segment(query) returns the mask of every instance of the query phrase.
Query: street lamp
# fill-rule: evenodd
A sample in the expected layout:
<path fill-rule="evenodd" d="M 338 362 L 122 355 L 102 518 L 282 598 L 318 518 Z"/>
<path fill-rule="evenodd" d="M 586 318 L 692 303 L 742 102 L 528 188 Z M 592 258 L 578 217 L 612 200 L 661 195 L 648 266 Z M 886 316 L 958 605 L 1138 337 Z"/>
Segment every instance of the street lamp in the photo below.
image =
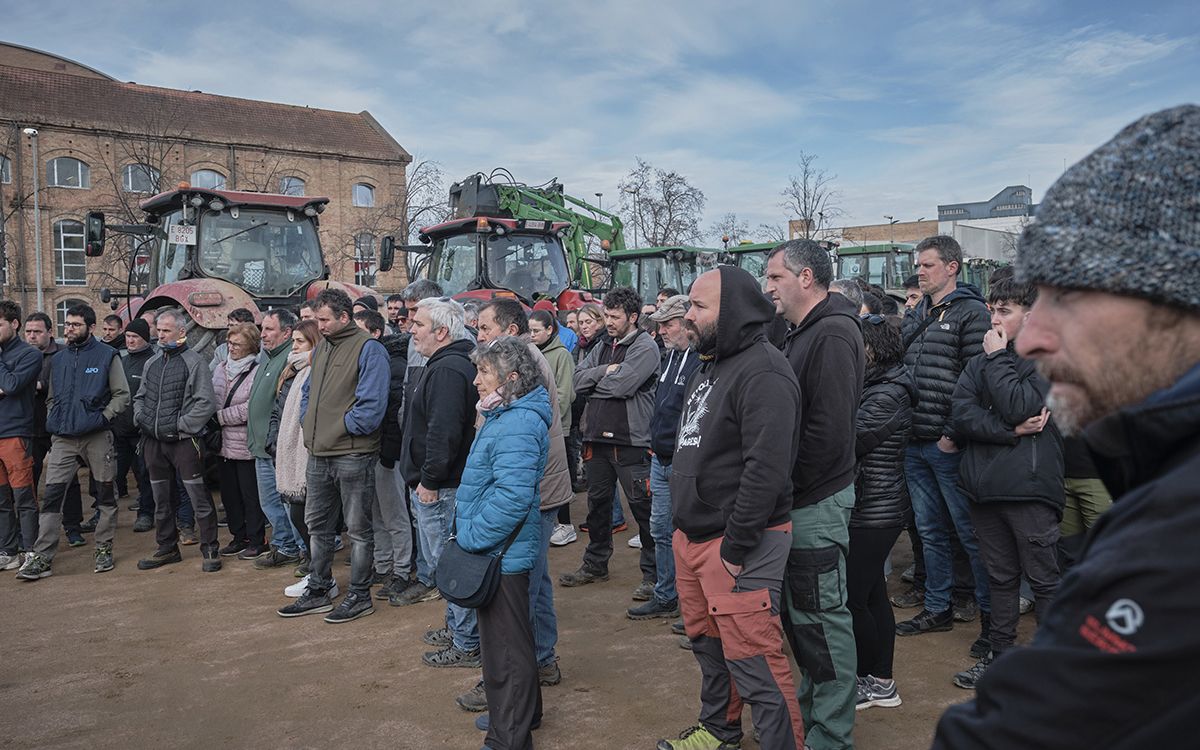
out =
<path fill-rule="evenodd" d="M 900 221 L 896 219 L 891 215 L 884 215 L 884 218 L 889 220 L 890 234 L 890 239 L 889 244 L 894 245 L 894 225 Z"/>
<path fill-rule="evenodd" d="M 42 272 L 41 230 L 40 211 L 40 169 L 38 151 L 38 130 L 34 128 L 24 128 L 23 133 L 30 137 L 32 142 L 34 215 L 35 225 L 35 262 L 37 310 L 44 312 L 44 300 Z"/>
<path fill-rule="evenodd" d="M 603 192 L 597 192 L 594 194 L 597 199 L 597 205 L 598 209 L 603 210 L 602 205 L 602 200 Z"/>

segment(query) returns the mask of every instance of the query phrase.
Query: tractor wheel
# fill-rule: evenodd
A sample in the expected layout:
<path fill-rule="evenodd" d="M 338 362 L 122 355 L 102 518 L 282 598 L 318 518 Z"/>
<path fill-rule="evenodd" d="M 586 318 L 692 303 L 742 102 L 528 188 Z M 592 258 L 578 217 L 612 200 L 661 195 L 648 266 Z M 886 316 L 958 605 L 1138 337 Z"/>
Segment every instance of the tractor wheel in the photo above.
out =
<path fill-rule="evenodd" d="M 198 354 L 206 363 L 211 360 L 219 343 L 219 331 L 202 327 L 188 316 L 186 327 L 186 337 L 188 348 Z"/>

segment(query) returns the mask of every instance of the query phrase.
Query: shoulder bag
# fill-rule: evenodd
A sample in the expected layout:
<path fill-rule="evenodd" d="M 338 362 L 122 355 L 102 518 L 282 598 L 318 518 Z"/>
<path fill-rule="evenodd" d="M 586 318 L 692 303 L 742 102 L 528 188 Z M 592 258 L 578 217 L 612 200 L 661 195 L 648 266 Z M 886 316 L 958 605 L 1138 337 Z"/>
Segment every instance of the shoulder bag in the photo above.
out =
<path fill-rule="evenodd" d="M 465 608 L 479 608 L 488 605 L 496 594 L 500 583 L 502 559 L 524 526 L 524 522 L 517 525 L 498 554 L 471 553 L 463 550 L 456 540 L 456 520 L 455 527 L 442 552 L 437 565 L 435 575 L 436 584 L 444 599 Z"/>

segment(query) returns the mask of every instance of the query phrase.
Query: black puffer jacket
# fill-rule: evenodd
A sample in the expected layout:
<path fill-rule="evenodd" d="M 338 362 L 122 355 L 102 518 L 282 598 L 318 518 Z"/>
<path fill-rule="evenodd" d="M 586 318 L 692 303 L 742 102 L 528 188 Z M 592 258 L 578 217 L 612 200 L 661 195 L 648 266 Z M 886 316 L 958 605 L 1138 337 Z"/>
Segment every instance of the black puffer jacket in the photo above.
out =
<path fill-rule="evenodd" d="M 866 374 L 862 400 L 857 412 L 855 449 L 858 465 L 855 482 L 856 502 L 850 521 L 850 527 L 883 529 L 902 527 L 908 522 L 911 506 L 904 470 L 905 453 L 911 429 L 913 407 L 917 400 L 916 388 L 902 365 L 897 364 L 886 370 L 871 368 Z"/>
<path fill-rule="evenodd" d="M 409 334 L 384 335 L 380 340 L 389 355 L 390 374 L 387 410 L 382 427 L 380 451 L 380 462 L 386 468 L 392 468 L 401 455 L 402 439 L 401 421 L 403 417 L 402 410 L 404 394 L 404 380 L 407 368 L 407 357 Z"/>
<path fill-rule="evenodd" d="M 951 398 L 959 376 L 969 360 L 982 352 L 982 341 L 990 327 L 990 317 L 980 291 L 971 285 L 961 285 L 931 309 L 931 297 L 924 297 L 915 310 L 904 318 L 903 333 L 906 350 L 905 365 L 913 377 L 920 397 L 914 411 L 912 437 L 913 441 L 937 441 L 943 434 L 955 439 L 950 421 Z"/>

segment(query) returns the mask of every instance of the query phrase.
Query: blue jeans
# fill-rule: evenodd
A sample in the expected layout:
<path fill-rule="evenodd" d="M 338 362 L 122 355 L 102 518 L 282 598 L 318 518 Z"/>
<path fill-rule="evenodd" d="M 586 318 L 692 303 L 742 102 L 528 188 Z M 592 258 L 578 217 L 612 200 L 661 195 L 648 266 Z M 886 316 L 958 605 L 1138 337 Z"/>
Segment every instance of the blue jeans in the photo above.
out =
<path fill-rule="evenodd" d="M 979 553 L 978 543 L 969 513 L 968 500 L 958 491 L 959 469 L 962 453 L 945 453 L 939 449 L 936 442 L 913 442 L 908 445 L 905 462 L 906 479 L 912 501 L 917 529 L 923 545 L 926 571 L 924 608 L 930 612 L 941 613 L 950 609 L 954 581 L 951 534 L 956 535 L 967 554 L 974 576 L 976 601 L 981 611 L 990 612 L 988 575 Z"/>
<path fill-rule="evenodd" d="M 614 528 L 622 524 L 626 523 L 621 502 L 619 486 L 614 489 L 612 524 Z"/>
<path fill-rule="evenodd" d="M 671 466 L 661 464 L 656 456 L 652 456 L 650 471 L 651 506 L 650 525 L 650 533 L 655 542 L 656 582 L 654 592 L 656 601 L 662 604 L 669 604 L 675 602 L 677 595 L 675 584 L 675 562 L 672 550 L 672 536 L 674 532 L 672 520 L 672 505 L 670 493 Z"/>
<path fill-rule="evenodd" d="M 327 457 L 309 456 L 306 473 L 307 489 L 305 508 L 305 522 L 309 529 L 312 546 L 309 583 L 309 591 L 324 591 L 332 586 L 331 562 L 340 506 L 351 540 L 351 571 L 349 591 L 369 599 L 373 558 L 373 537 L 370 511 L 375 494 L 374 467 L 378 460 L 376 452 Z"/>
<path fill-rule="evenodd" d="M 435 573 L 441 553 L 450 535 L 455 512 L 456 488 L 439 489 L 437 502 L 427 504 L 421 503 L 414 494 L 412 506 L 413 514 L 416 518 L 418 537 L 418 579 L 427 586 L 436 586 Z M 447 603 L 446 622 L 451 633 L 454 646 L 466 652 L 479 648 L 478 624 L 475 610 Z"/>
<path fill-rule="evenodd" d="M 556 613 L 553 598 L 553 586 L 549 573 L 548 560 L 549 540 L 557 523 L 558 508 L 541 512 L 541 543 L 539 555 L 530 574 L 529 596 L 531 621 L 533 629 L 537 663 L 539 667 L 547 666 L 555 662 L 555 649 L 558 637 Z"/>
<path fill-rule="evenodd" d="M 255 458 L 255 469 L 260 505 L 264 514 L 271 525 L 271 545 L 277 548 L 280 552 L 291 555 L 299 555 L 304 553 L 305 547 L 303 540 L 290 520 L 289 512 L 277 489 L 274 463 L 272 459 Z"/>
<path fill-rule="evenodd" d="M 194 528 L 196 523 L 195 518 L 195 511 L 188 493 L 184 485 L 180 474 L 176 471 L 175 482 L 173 490 L 177 495 L 179 499 L 179 508 L 177 514 L 177 524 L 184 527 Z"/>

